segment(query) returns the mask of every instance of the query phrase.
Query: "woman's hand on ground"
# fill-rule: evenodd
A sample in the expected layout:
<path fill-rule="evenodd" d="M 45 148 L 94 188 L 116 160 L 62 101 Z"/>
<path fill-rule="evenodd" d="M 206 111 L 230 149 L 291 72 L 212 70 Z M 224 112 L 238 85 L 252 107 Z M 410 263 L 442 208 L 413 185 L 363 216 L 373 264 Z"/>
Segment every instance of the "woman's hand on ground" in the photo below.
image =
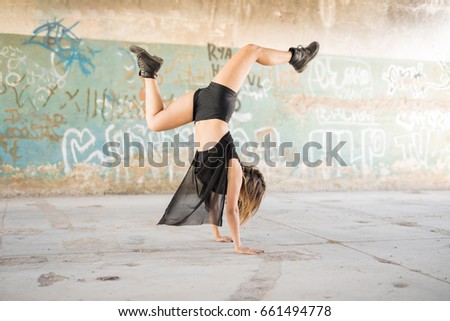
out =
<path fill-rule="evenodd" d="M 241 246 L 236 248 L 236 253 L 241 254 L 247 254 L 252 255 L 264 253 L 264 251 L 259 249 L 254 249 L 246 247 Z"/>
<path fill-rule="evenodd" d="M 215 237 L 215 241 L 220 242 L 230 243 L 233 242 L 232 238 L 227 236 L 221 236 L 219 235 Z"/>

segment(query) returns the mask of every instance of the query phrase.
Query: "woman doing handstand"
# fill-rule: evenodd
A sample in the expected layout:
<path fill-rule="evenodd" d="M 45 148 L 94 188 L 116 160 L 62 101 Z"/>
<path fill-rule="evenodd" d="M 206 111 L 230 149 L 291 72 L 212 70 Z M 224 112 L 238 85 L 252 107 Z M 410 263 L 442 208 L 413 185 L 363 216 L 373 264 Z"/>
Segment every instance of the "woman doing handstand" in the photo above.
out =
<path fill-rule="evenodd" d="M 246 222 L 258 209 L 266 188 L 262 173 L 255 167 L 243 166 L 240 161 L 228 127 L 228 123 L 234 110 L 238 92 L 255 62 L 265 66 L 271 66 L 290 63 L 299 74 L 305 69 L 309 61 L 317 54 L 319 47 L 318 42 L 312 42 L 308 47 L 292 47 L 287 51 L 281 51 L 250 44 L 243 47 L 230 59 L 212 80 L 208 87 L 187 94 L 174 101 L 168 108 L 164 107 L 156 79 L 157 74 L 163 63 L 163 59 L 150 54 L 139 46 L 131 46 L 130 50 L 137 56 L 139 75 L 144 79 L 146 96 L 145 100 L 146 110 L 145 117 L 150 130 L 155 131 L 170 130 L 194 121 L 195 127 L 195 141 L 199 147 L 187 173 L 168 206 L 163 217 L 158 224 L 179 225 L 193 225 L 211 223 L 216 242 L 233 242 L 236 253 L 244 254 L 257 254 L 263 251 L 242 246 L 239 226 Z M 218 227 L 222 225 L 222 216 L 224 209 L 232 238 L 220 235 Z"/>

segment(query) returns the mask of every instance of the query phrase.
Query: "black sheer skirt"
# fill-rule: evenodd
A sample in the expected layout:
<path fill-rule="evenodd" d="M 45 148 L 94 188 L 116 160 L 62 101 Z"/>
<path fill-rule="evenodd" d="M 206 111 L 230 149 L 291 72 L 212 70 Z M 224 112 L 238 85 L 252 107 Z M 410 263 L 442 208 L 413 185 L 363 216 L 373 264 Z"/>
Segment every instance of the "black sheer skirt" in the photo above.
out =
<path fill-rule="evenodd" d="M 187 173 L 169 204 L 163 216 L 158 224 L 174 225 L 178 226 L 185 225 L 198 225 L 207 223 L 222 226 L 222 219 L 227 189 L 228 160 L 235 158 L 239 159 L 231 134 L 228 132 L 211 148 L 204 151 L 197 151 Z"/>

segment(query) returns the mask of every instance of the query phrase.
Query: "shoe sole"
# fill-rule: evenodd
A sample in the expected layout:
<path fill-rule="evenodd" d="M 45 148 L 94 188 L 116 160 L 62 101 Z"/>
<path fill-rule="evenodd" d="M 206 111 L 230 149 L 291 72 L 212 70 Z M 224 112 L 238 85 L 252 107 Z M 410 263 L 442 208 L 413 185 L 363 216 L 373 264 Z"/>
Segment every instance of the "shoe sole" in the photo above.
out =
<path fill-rule="evenodd" d="M 297 70 L 298 74 L 299 73 L 303 72 L 306 68 L 308 64 L 317 54 L 320 48 L 320 47 L 319 43 L 315 42 L 317 43 L 317 50 L 315 52 L 309 59 L 301 69 Z"/>
<path fill-rule="evenodd" d="M 156 62 L 161 65 L 162 65 L 164 61 L 162 58 L 155 55 L 151 55 L 144 49 L 138 46 L 132 45 L 129 48 L 129 50 L 137 56 L 138 55 L 142 53 L 144 53 L 152 60 Z"/>

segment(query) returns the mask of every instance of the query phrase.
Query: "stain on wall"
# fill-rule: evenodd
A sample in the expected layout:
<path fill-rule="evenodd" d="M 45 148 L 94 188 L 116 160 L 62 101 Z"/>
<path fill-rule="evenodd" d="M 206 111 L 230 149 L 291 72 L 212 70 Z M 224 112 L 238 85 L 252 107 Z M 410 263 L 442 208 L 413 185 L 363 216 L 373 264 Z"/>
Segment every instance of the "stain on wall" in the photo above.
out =
<path fill-rule="evenodd" d="M 289 65 L 268 68 L 255 65 L 238 95 L 237 109 L 230 124 L 232 135 L 240 146 L 249 141 L 259 142 L 258 147 L 252 150 L 260 159 L 259 165 L 267 178 L 271 191 L 386 189 L 441 189 L 450 187 L 450 62 L 445 60 L 417 60 L 320 53 L 303 74 L 296 74 Z M 2 182 L 1 196 L 29 195 L 169 192 L 174 190 L 184 175 L 192 155 L 182 148 L 180 158 L 186 166 L 180 166 L 170 145 L 174 140 L 187 141 L 193 132 L 192 124 L 168 132 L 156 133 L 147 129 L 144 118 L 144 91 L 133 56 L 126 50 L 130 42 L 121 40 L 97 40 L 81 37 L 77 31 L 86 22 L 57 17 L 40 22 L 26 35 L 0 33 L 0 175 Z M 237 48 L 206 41 L 202 44 L 169 44 L 162 41 L 138 43 L 166 60 L 158 79 L 164 100 L 167 105 L 179 96 L 206 85 Z M 296 162 L 296 153 L 303 157 L 303 146 L 312 140 L 326 147 L 328 131 L 332 133 L 333 147 L 340 141 L 346 141 L 338 153 L 348 166 L 340 166 L 335 160 L 332 166 L 325 166 L 324 149 L 311 149 L 309 161 L 324 160 L 319 167 L 308 167 L 302 162 Z M 103 153 L 102 147 L 107 142 L 114 141 L 122 144 L 115 151 L 124 159 L 124 133 L 133 142 L 138 142 L 143 146 L 144 166 L 139 166 L 139 150 L 131 147 L 131 165 L 108 168 L 100 164 L 111 159 Z M 323 27 L 339 26 L 339 7 L 346 2 L 322 1 L 316 17 L 324 20 Z M 261 144 L 268 133 L 277 146 L 292 141 L 292 147 L 271 149 L 270 162 L 264 162 L 265 154 Z M 240 10 L 253 12 L 252 1 L 242 3 Z M 167 166 L 154 165 L 167 161 Z"/>

